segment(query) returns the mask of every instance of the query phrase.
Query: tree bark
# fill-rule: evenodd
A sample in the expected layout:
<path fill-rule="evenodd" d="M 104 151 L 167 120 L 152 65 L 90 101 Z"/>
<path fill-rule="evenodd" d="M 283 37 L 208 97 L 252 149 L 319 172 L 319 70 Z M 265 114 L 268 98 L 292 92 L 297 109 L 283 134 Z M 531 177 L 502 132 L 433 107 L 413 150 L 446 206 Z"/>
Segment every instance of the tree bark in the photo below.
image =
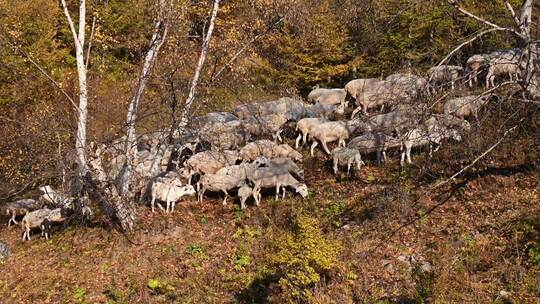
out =
<path fill-rule="evenodd" d="M 89 171 L 86 154 L 86 136 L 87 114 L 88 99 L 87 84 L 87 71 L 84 56 L 85 27 L 86 9 L 85 0 L 79 0 L 79 16 L 78 31 L 76 30 L 65 0 L 61 0 L 64 12 L 73 36 L 75 46 L 77 70 L 79 87 L 79 96 L 78 117 L 75 146 L 76 150 L 78 167 L 77 174 L 80 183 L 81 178 Z"/>
<path fill-rule="evenodd" d="M 191 107 L 192 106 L 200 76 L 206 57 L 209 47 L 215 24 L 215 21 L 219 7 L 220 0 L 214 0 L 210 21 L 209 25 L 208 30 L 204 38 L 199 59 L 197 66 L 195 70 L 194 75 L 190 84 L 190 88 L 184 106 L 181 118 L 177 128 L 176 128 L 179 134 L 183 134 L 189 120 Z"/>
<path fill-rule="evenodd" d="M 150 76 L 152 67 L 154 66 L 158 53 L 166 38 L 168 26 L 163 13 L 164 7 L 164 1 L 160 1 L 160 13 L 156 22 L 149 49 L 146 55 L 142 66 L 138 84 L 136 90 L 128 108 L 126 121 L 127 123 L 127 134 L 124 149 L 126 157 L 126 162 L 119 178 L 119 189 L 120 195 L 124 195 L 128 193 L 132 174 L 133 166 L 136 160 L 136 130 L 135 125 L 137 117 L 137 110 L 146 85 L 147 81 Z"/>

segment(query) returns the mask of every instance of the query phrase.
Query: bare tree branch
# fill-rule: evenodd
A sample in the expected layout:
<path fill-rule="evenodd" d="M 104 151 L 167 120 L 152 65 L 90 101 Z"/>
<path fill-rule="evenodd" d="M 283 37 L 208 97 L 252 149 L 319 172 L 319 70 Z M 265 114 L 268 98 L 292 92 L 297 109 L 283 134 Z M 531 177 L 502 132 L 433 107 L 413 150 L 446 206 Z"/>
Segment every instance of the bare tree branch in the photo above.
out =
<path fill-rule="evenodd" d="M 497 28 L 492 28 L 480 32 L 478 33 L 468 40 L 464 42 L 459 45 L 453 50 L 442 60 L 441 60 L 437 66 L 441 66 L 442 65 L 452 56 L 458 51 L 462 48 L 470 44 L 479 38 L 489 33 L 501 30 Z"/>
<path fill-rule="evenodd" d="M 511 4 L 510 4 L 508 0 L 503 1 L 505 2 L 506 7 L 510 13 L 517 26 L 520 27 L 521 22 L 520 21 L 516 14 L 514 9 Z"/>
<path fill-rule="evenodd" d="M 61 84 L 59 83 L 49 75 L 49 73 L 34 60 L 29 54 L 19 47 L 13 43 L 8 40 L 6 40 L 7 44 L 14 48 L 20 55 L 24 57 L 33 65 L 37 68 L 39 72 L 43 74 L 53 85 L 57 87 L 62 94 L 63 94 L 73 107 L 76 112 L 80 111 L 78 107 L 75 103 L 72 97 L 63 89 Z"/>
<path fill-rule="evenodd" d="M 450 2 L 457 10 L 461 12 L 467 16 L 485 24 L 492 28 L 500 31 L 504 31 L 511 32 L 523 39 L 527 39 L 527 37 L 522 34 L 514 29 L 502 27 L 485 19 L 471 13 L 460 6 L 458 4 L 455 0 L 450 0 Z"/>
<path fill-rule="evenodd" d="M 76 46 L 79 45 L 80 47 L 80 42 L 78 39 L 77 32 L 75 28 L 74 24 L 66 4 L 65 0 L 61 0 L 61 2 L 63 9 L 65 15 L 68 22 L 69 27 L 75 41 Z"/>
<path fill-rule="evenodd" d="M 437 184 L 431 188 L 429 190 L 433 190 L 453 180 L 467 170 L 473 166 L 480 160 L 483 158 L 492 151 L 499 145 L 500 145 L 507 135 L 516 129 L 519 125 L 517 125 L 507 130 L 499 140 L 483 153 L 480 155 L 468 165 L 464 167 L 449 178 Z"/>
<path fill-rule="evenodd" d="M 91 51 L 93 39 L 95 32 L 96 16 L 93 16 L 91 31 L 88 43 L 87 51 L 86 56 L 86 64 L 85 62 L 86 69 L 88 69 L 90 58 Z"/>

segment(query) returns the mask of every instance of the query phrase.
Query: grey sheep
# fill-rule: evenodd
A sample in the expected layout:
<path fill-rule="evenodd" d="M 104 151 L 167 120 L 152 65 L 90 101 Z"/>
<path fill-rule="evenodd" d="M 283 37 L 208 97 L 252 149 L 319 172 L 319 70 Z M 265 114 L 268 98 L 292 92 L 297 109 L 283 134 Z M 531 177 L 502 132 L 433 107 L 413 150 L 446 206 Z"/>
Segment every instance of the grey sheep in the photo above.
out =
<path fill-rule="evenodd" d="M 2 241 L 0 241 L 0 260 L 8 257 L 12 254 L 11 253 L 10 249 L 8 245 Z"/>
<path fill-rule="evenodd" d="M 355 163 L 359 171 L 361 167 L 364 164 L 361 158 L 360 152 L 356 149 L 349 148 L 345 147 L 337 147 L 331 153 L 333 161 L 333 166 L 334 174 L 337 174 L 338 170 L 338 166 L 347 166 L 347 175 L 349 175 L 351 167 Z"/>
<path fill-rule="evenodd" d="M 451 89 L 454 90 L 455 88 L 455 83 L 460 77 L 464 70 L 464 68 L 460 66 L 450 65 L 441 65 L 439 66 L 431 67 L 427 72 L 429 77 L 430 83 L 431 88 L 435 91 L 434 86 L 449 83 L 451 84 Z"/>
<path fill-rule="evenodd" d="M 10 227 L 11 223 L 18 224 L 16 220 L 16 216 L 22 216 L 26 214 L 31 211 L 39 209 L 44 205 L 36 200 L 30 199 L 22 199 L 12 202 L 8 203 L 3 206 L 6 215 L 10 217 L 8 223 L 8 227 Z"/>
<path fill-rule="evenodd" d="M 475 119 L 478 120 L 478 114 L 480 110 L 490 99 L 486 96 L 482 96 L 470 95 L 472 96 L 467 96 L 451 99 L 445 102 L 444 107 L 444 114 L 449 115 L 453 115 L 463 119 L 470 116 L 474 116 Z"/>
<path fill-rule="evenodd" d="M 285 197 L 286 189 L 289 186 L 295 189 L 296 193 L 299 193 L 304 199 L 308 194 L 308 190 L 305 184 L 300 182 L 294 178 L 291 174 L 287 173 L 282 173 L 283 171 L 276 169 L 272 167 L 265 167 L 256 169 L 253 173 L 249 178 L 254 184 L 255 201 L 257 206 L 260 204 L 261 198 L 261 194 L 260 192 L 262 188 L 269 188 L 276 187 L 276 201 L 279 197 L 280 190 L 284 191 L 283 192 L 283 198 Z"/>
<path fill-rule="evenodd" d="M 381 164 L 381 157 L 382 155 L 382 160 L 386 160 L 386 151 L 391 148 L 397 147 L 401 145 L 401 141 L 389 135 L 385 134 L 381 132 L 376 132 L 374 133 L 368 133 L 354 138 L 348 143 L 347 147 L 351 148 L 356 149 L 362 154 L 376 153 L 377 164 Z"/>

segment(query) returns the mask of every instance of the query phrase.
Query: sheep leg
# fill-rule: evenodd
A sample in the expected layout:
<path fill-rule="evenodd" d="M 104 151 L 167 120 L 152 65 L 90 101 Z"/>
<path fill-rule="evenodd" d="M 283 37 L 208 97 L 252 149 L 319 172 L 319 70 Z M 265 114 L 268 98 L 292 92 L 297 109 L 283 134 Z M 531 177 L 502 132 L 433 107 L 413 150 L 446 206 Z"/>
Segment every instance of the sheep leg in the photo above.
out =
<path fill-rule="evenodd" d="M 226 205 L 226 201 L 228 196 L 228 194 L 227 190 L 224 189 L 223 191 L 225 195 L 224 199 L 222 203 L 224 205 Z"/>
<path fill-rule="evenodd" d="M 302 134 L 298 134 L 298 136 L 295 141 L 295 149 L 297 149 L 298 151 L 300 141 L 302 138 Z"/>
<path fill-rule="evenodd" d="M 155 211 L 155 207 L 154 209 L 155 205 L 155 197 L 152 197 L 151 204 L 151 210 L 153 214 Z"/>
<path fill-rule="evenodd" d="M 351 115 L 351 119 L 353 119 L 356 115 L 356 114 L 362 110 L 362 107 L 360 106 L 358 107 L 354 110 L 353 111 Z"/>
<path fill-rule="evenodd" d="M 324 140 L 320 141 L 322 142 L 322 145 L 325 151 L 329 156 L 331 153 L 328 148 L 327 145 L 326 141 Z"/>
<path fill-rule="evenodd" d="M 198 202 L 201 203 L 202 201 L 202 200 L 204 193 L 207 190 L 205 188 L 201 189 L 198 193 L 199 199 L 198 197 Z"/>
<path fill-rule="evenodd" d="M 404 166 L 405 156 L 405 151 L 402 151 L 401 155 L 400 166 L 402 167 Z"/>
<path fill-rule="evenodd" d="M 26 234 L 27 240 L 31 240 L 30 235 L 30 228 L 27 228 L 26 230 Z"/>
<path fill-rule="evenodd" d="M 334 158 L 333 163 L 333 170 L 335 175 L 337 175 L 338 169 L 338 162 L 337 158 Z"/>
<path fill-rule="evenodd" d="M 411 158 L 411 149 L 412 151 L 411 147 L 407 147 L 406 153 L 407 155 L 407 161 L 410 165 L 412 163 Z"/>
<path fill-rule="evenodd" d="M 241 197 L 240 200 L 241 205 L 241 209 L 245 209 L 246 207 L 245 202 L 247 199 L 247 197 Z"/>
<path fill-rule="evenodd" d="M 279 200 L 280 186 L 281 188 L 280 184 L 277 184 L 276 187 L 276 194 L 275 199 L 276 201 Z"/>
<path fill-rule="evenodd" d="M 286 195 L 286 187 L 282 186 L 282 192 L 283 190 L 282 196 L 282 200 L 284 200 Z"/>
<path fill-rule="evenodd" d="M 169 213 L 170 211 L 170 207 L 171 203 L 169 199 L 167 199 L 166 204 L 166 211 L 164 212 Z"/>
<path fill-rule="evenodd" d="M 344 139 L 339 139 L 338 146 L 341 147 L 346 147 L 346 144 Z"/>
<path fill-rule="evenodd" d="M 283 129 L 280 128 L 276 133 L 276 136 L 279 142 L 282 142 L 283 141 L 280 135 L 281 135 L 281 134 L 283 130 Z"/>
<path fill-rule="evenodd" d="M 13 213 L 9 221 L 8 222 L 8 226 L 9 228 L 12 221 L 16 226 L 18 224 L 16 220 L 15 219 L 16 215 L 17 214 Z"/>
<path fill-rule="evenodd" d="M 351 163 L 352 162 L 348 162 L 347 167 L 347 176 L 349 176 L 350 175 Z"/>
<path fill-rule="evenodd" d="M 314 150 L 315 148 L 318 144 L 319 143 L 315 140 L 314 140 L 310 150 L 310 153 L 313 158 L 314 154 Z"/>

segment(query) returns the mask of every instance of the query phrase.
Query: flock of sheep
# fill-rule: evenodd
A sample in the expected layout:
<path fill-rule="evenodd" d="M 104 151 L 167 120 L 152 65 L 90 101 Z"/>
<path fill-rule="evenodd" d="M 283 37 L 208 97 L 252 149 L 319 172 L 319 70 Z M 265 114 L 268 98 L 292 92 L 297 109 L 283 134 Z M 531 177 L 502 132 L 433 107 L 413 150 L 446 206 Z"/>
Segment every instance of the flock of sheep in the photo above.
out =
<path fill-rule="evenodd" d="M 199 203 L 207 192 L 224 193 L 223 205 L 232 192 L 237 192 L 242 209 L 251 196 L 259 206 L 263 189 L 275 189 L 275 198 L 285 197 L 286 189 L 291 188 L 304 199 L 308 194 L 308 188 L 304 181 L 304 172 L 297 163 L 303 161 L 303 154 L 297 151 L 306 143 L 311 142 L 310 153 L 312 157 L 319 143 L 333 162 L 333 170 L 336 175 L 340 167 L 346 168 L 348 175 L 353 167 L 359 170 L 364 163 L 361 157 L 374 154 L 378 165 L 386 158 L 386 152 L 393 149 L 401 151 L 401 164 L 411 161 L 411 150 L 415 147 L 429 147 L 429 154 L 438 149 L 444 140 L 460 141 L 462 133 L 471 130 L 466 117 L 478 118 L 479 109 L 490 100 L 487 96 L 466 96 L 446 100 L 441 113 L 435 113 L 435 107 L 424 102 L 438 88 L 448 84 L 452 90 L 467 70 L 469 74 L 468 82 L 471 87 L 477 81 L 479 73 L 486 71 L 486 86 L 493 86 L 495 76 L 508 76 L 512 79 L 517 73 L 517 51 L 509 50 L 473 56 L 467 61 L 467 67 L 443 65 L 429 69 L 426 78 L 407 73 L 390 75 L 384 79 L 354 79 L 342 89 L 314 89 L 308 96 L 308 103 L 291 98 L 284 98 L 274 101 L 246 104 L 237 107 L 231 112 L 216 112 L 193 118 L 186 134 L 174 139 L 171 144 L 162 146 L 169 129 L 141 136 L 138 140 L 131 187 L 130 191 L 139 193 L 141 198 L 150 200 L 152 212 L 158 207 L 168 213 L 174 211 L 175 203 L 183 197 L 198 194 Z M 48 238 L 51 224 L 62 222 L 74 212 L 90 217 L 92 211 L 48 186 L 40 187 L 42 194 L 40 200 L 24 199 L 4 205 L 5 214 L 10 217 L 8 227 L 22 215 L 23 239 L 30 239 L 30 229 L 41 228 L 43 235 Z M 120 183 L 126 158 L 124 151 L 125 138 L 121 138 L 95 149 L 89 162 L 99 182 Z M 283 142 L 283 137 L 292 136 L 295 140 L 295 148 Z M 351 120 L 340 119 L 351 111 Z M 367 114 L 380 107 L 381 114 Z M 333 150 L 329 150 L 328 143 L 338 143 Z M 162 158 L 157 157 L 159 149 L 165 149 Z M 356 107 L 348 107 L 352 100 Z M 165 209 L 159 202 L 166 202 Z M 159 174 L 155 177 L 155 166 Z M 356 117 L 361 111 L 364 115 Z"/>

